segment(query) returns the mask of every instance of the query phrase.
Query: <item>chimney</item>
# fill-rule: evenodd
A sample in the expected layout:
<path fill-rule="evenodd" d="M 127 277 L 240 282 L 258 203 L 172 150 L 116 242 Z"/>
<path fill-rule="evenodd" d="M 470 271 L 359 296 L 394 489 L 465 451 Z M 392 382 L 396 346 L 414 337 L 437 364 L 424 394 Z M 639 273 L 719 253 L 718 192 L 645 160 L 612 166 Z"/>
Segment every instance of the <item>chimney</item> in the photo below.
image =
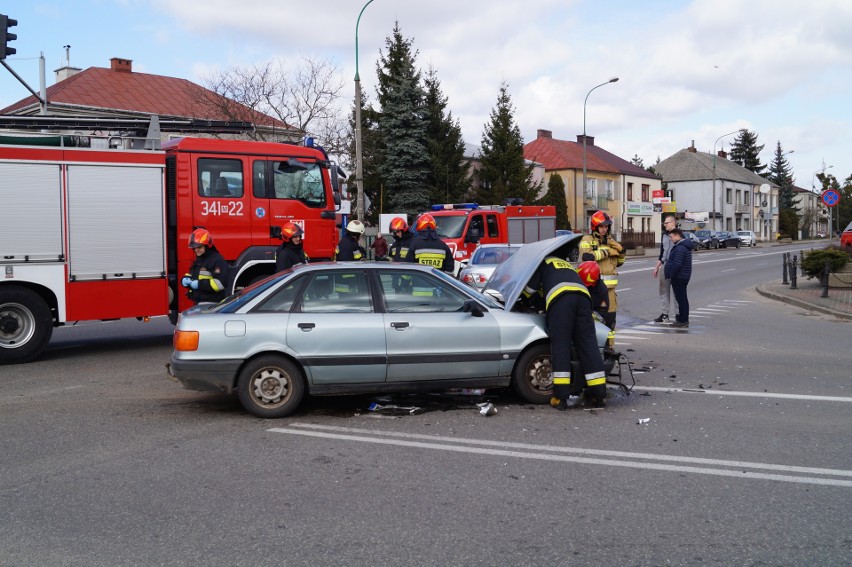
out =
<path fill-rule="evenodd" d="M 543 129 L 538 129 L 537 132 L 537 138 L 552 138 L 552 131 Z"/>
<path fill-rule="evenodd" d="M 65 45 L 66 57 L 65 66 L 59 68 L 54 71 L 55 75 L 55 83 L 59 83 L 67 78 L 80 72 L 82 69 L 70 66 L 70 45 Z"/>
<path fill-rule="evenodd" d="M 694 144 L 694 140 L 692 140 L 691 145 L 687 149 L 688 152 L 692 153 L 696 153 L 697 151 Z"/>
<path fill-rule="evenodd" d="M 588 146 L 594 146 L 594 138 L 595 137 L 586 135 L 585 138 L 587 147 Z M 577 143 L 582 144 L 583 142 L 584 135 L 580 134 L 578 135 L 577 136 Z"/>
<path fill-rule="evenodd" d="M 132 72 L 132 60 L 114 57 L 110 59 L 112 71 L 130 73 Z"/>

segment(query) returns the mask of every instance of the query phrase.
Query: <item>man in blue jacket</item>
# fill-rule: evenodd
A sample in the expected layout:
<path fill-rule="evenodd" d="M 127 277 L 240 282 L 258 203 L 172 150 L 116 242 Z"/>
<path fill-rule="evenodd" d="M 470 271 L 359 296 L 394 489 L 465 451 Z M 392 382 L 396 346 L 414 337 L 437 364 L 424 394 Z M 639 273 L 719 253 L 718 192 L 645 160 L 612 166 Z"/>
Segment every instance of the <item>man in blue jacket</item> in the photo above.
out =
<path fill-rule="evenodd" d="M 668 259 L 664 264 L 665 278 L 671 280 L 671 285 L 678 307 L 678 313 L 672 326 L 678 328 L 689 328 L 689 304 L 687 294 L 687 287 L 691 276 L 692 266 L 692 254 L 693 242 L 685 238 L 683 231 L 678 227 L 669 232 L 672 244 Z"/>

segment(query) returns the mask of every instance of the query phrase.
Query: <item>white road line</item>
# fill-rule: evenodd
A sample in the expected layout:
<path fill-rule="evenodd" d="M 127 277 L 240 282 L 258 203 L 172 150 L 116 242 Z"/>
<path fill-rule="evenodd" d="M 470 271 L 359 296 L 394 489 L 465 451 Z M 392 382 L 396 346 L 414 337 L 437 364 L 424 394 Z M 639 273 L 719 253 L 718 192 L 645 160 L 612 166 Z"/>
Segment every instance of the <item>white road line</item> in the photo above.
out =
<path fill-rule="evenodd" d="M 852 397 L 826 396 L 822 396 L 798 394 L 789 394 L 758 392 L 749 392 L 705 389 L 688 389 L 661 387 L 639 386 L 633 386 L 637 390 L 666 392 L 673 393 L 700 393 L 724 396 L 752 397 L 818 401 L 843 402 L 852 403 Z"/>
<path fill-rule="evenodd" d="M 791 473 L 852 477 L 852 471 L 842 470 L 696 458 L 611 451 L 542 445 L 533 445 L 492 441 L 375 431 L 362 429 L 295 423 L 286 428 L 272 428 L 266 431 L 276 433 L 416 448 L 560 462 L 566 462 L 701 474 L 748 479 L 760 479 L 796 483 L 846 487 L 852 488 L 852 480 L 846 480 L 751 471 L 741 469 L 753 469 Z M 555 453 L 574 453 L 586 455 L 711 465 L 717 467 L 735 467 L 731 469 L 700 467 L 625 460 L 617 460 L 589 457 L 569 456 Z M 507 450 L 507 447 L 523 451 Z"/>

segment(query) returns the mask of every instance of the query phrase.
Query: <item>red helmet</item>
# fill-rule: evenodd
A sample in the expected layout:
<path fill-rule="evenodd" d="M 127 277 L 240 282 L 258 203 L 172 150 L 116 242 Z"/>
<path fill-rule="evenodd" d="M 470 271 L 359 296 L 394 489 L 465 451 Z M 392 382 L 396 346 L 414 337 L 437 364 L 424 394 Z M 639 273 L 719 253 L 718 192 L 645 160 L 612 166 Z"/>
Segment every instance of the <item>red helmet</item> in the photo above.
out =
<path fill-rule="evenodd" d="M 601 225 L 612 226 L 612 221 L 609 215 L 603 211 L 596 211 L 591 217 L 591 230 L 594 231 Z"/>
<path fill-rule="evenodd" d="M 393 232 L 401 231 L 404 232 L 408 230 L 408 225 L 404 217 L 395 217 L 390 223 L 390 231 Z"/>
<path fill-rule="evenodd" d="M 592 287 L 599 281 L 601 274 L 599 264 L 594 261 L 587 261 L 580 264 L 577 271 L 584 284 L 588 287 Z"/>
<path fill-rule="evenodd" d="M 191 233 L 189 240 L 188 247 L 193 248 L 197 248 L 204 246 L 210 248 L 213 244 L 213 240 L 211 235 L 206 229 L 198 228 Z"/>
<path fill-rule="evenodd" d="M 432 215 L 427 213 L 423 213 L 418 219 L 415 227 L 418 232 L 429 229 L 433 230 L 437 229 L 436 221 Z"/>
<path fill-rule="evenodd" d="M 295 237 L 300 237 L 304 234 L 302 228 L 298 225 L 289 221 L 281 226 L 281 237 L 284 242 L 290 242 L 291 239 Z"/>

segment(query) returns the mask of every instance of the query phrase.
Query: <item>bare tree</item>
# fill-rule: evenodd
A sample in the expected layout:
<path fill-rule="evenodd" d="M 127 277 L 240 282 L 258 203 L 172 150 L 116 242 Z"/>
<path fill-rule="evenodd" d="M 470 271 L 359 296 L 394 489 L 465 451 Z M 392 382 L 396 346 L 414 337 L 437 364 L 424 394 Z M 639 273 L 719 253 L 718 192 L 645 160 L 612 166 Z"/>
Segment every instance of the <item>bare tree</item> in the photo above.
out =
<path fill-rule="evenodd" d="M 281 61 L 245 66 L 237 66 L 215 72 L 204 78 L 204 86 L 209 92 L 202 101 L 232 120 L 250 120 L 261 126 L 252 136 L 256 139 L 292 139 L 306 134 L 314 136 L 331 155 L 343 155 L 347 150 L 346 143 L 349 125 L 343 106 L 342 93 L 345 84 L 340 69 L 327 59 L 304 57 L 295 69 L 289 70 Z M 281 122 L 287 125 L 287 131 L 281 132 Z M 268 117 L 278 119 L 278 123 Z"/>

